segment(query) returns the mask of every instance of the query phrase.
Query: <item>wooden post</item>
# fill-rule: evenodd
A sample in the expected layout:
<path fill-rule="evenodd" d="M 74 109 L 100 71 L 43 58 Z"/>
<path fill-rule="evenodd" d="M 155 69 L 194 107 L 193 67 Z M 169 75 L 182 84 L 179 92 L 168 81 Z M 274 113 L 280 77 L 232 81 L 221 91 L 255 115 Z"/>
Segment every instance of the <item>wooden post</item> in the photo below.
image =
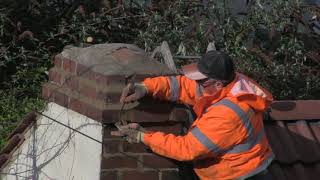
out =
<path fill-rule="evenodd" d="M 152 53 L 151 56 L 153 59 L 157 53 L 161 53 L 162 56 L 166 65 L 175 73 L 178 73 L 176 66 L 174 62 L 173 57 L 168 44 L 166 41 L 163 41 L 161 45 L 161 46 L 156 47 Z"/>
<path fill-rule="evenodd" d="M 165 41 L 164 40 L 161 46 L 161 51 L 166 65 L 172 70 L 176 73 L 178 72 L 175 64 L 173 60 L 172 54 L 169 47 L 168 43 Z"/>
<path fill-rule="evenodd" d="M 216 48 L 213 40 L 212 42 L 211 42 L 208 44 L 206 52 L 213 50 L 216 50 Z"/>

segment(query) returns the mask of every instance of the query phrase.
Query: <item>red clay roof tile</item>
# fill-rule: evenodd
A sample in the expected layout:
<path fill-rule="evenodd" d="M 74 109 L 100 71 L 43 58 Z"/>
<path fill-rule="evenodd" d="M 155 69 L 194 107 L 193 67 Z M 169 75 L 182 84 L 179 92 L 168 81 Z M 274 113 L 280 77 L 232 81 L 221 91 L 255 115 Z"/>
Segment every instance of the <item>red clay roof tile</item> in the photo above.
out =
<path fill-rule="evenodd" d="M 271 105 L 270 120 L 265 121 L 265 127 L 268 139 L 276 156 L 275 160 L 268 169 L 273 178 L 277 180 L 289 180 L 293 179 L 298 180 L 315 180 L 319 179 L 320 175 L 320 112 L 318 109 L 320 104 L 320 100 L 312 100 L 308 101 L 277 101 Z"/>

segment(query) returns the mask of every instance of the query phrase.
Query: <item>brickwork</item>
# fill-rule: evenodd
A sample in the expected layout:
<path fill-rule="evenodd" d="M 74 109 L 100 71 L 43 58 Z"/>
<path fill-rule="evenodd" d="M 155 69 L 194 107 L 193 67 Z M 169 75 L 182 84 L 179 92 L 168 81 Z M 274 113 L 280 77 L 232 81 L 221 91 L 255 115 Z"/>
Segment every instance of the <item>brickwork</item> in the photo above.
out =
<path fill-rule="evenodd" d="M 137 83 L 147 77 L 153 77 L 168 74 L 172 72 L 164 65 L 149 59 L 142 51 L 130 45 L 112 44 L 97 48 L 93 47 L 81 49 L 77 48 L 73 50 L 66 50 L 54 58 L 54 66 L 49 72 L 49 82 L 43 85 L 42 94 L 44 99 L 51 101 L 85 115 L 106 125 L 103 134 L 103 148 L 101 164 L 101 180 L 107 179 L 132 180 L 139 179 L 171 180 L 180 179 L 179 174 L 179 162 L 156 155 L 149 149 L 142 144 L 130 144 L 120 138 L 110 136 L 110 130 L 114 129 L 113 123 L 119 120 L 119 113 L 122 104 L 119 103 L 121 92 L 125 85 L 127 75 L 136 74 Z M 153 131 L 161 131 L 178 135 L 182 132 L 182 126 L 189 117 L 187 111 L 182 107 L 178 107 L 167 102 L 156 102 L 148 97 L 136 103 L 130 103 L 126 105 L 121 115 L 121 119 L 133 122 L 138 122 L 148 130 Z"/>
<path fill-rule="evenodd" d="M 131 144 L 120 138 L 116 137 L 110 136 L 110 131 L 117 129 L 114 127 L 110 126 L 105 128 L 104 133 L 104 142 L 101 166 L 101 179 L 107 179 L 106 177 L 112 177 L 116 176 L 119 180 L 136 179 L 174 180 L 181 180 L 179 173 L 179 162 L 174 160 L 162 157 L 154 154 L 149 148 L 142 144 Z M 177 135 L 180 134 L 182 125 L 178 122 L 168 125 L 164 122 L 162 122 L 162 127 L 160 122 L 155 126 L 149 126 L 153 123 L 148 123 L 146 126 L 144 123 L 140 124 L 148 130 L 160 130 L 164 132 L 170 132 Z"/>
<path fill-rule="evenodd" d="M 83 113 L 84 108 L 88 111 L 85 115 L 98 121 L 111 122 L 117 121 L 116 117 L 121 106 L 119 102 L 121 91 L 125 85 L 125 76 L 116 74 L 108 75 L 103 74 L 93 71 L 92 67 L 87 67 L 75 61 L 66 58 L 59 54 L 54 59 L 55 66 L 49 71 L 49 82 L 43 85 L 42 95 L 46 100 L 55 102 L 60 105 L 67 107 L 78 112 Z M 187 117 L 186 113 L 182 110 L 172 108 L 172 104 L 167 109 L 168 105 L 160 104 L 158 107 L 165 108 L 162 112 L 153 112 L 157 107 L 153 107 L 152 111 L 147 103 L 141 105 L 143 109 L 148 107 L 149 111 L 142 111 L 136 110 L 128 111 L 131 120 L 138 121 L 149 121 L 156 113 L 159 121 L 163 121 L 167 120 L 167 113 L 172 114 L 181 113 L 177 118 L 183 118 Z M 161 72 L 154 71 L 154 74 L 137 74 L 136 81 L 140 81 L 147 77 L 157 76 Z M 130 109 L 130 104 L 126 106 Z"/>

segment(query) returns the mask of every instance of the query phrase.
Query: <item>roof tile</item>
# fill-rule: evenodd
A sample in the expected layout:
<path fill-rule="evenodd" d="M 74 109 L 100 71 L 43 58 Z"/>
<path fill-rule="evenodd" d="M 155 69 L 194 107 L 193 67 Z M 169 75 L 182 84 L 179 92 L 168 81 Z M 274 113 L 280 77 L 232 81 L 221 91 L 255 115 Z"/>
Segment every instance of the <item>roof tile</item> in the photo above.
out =
<path fill-rule="evenodd" d="M 268 169 L 270 174 L 277 180 L 289 180 L 293 179 L 298 180 L 315 180 L 319 179 L 320 175 L 320 111 L 318 110 L 320 101 L 318 100 L 312 100 L 310 101 L 278 101 L 272 104 L 270 112 L 270 119 L 265 121 L 265 127 L 268 139 L 276 156 L 276 158 Z"/>

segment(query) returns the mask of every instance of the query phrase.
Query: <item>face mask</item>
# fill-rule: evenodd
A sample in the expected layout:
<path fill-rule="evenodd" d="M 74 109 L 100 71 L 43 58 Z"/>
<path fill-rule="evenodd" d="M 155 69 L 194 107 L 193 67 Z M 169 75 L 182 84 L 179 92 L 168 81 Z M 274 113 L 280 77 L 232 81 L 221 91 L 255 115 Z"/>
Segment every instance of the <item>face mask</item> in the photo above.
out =
<path fill-rule="evenodd" d="M 213 95 L 214 94 L 219 90 L 221 89 L 217 84 L 218 81 L 213 79 L 206 78 L 206 79 L 199 80 L 195 81 L 200 85 L 203 90 L 205 94 Z"/>

